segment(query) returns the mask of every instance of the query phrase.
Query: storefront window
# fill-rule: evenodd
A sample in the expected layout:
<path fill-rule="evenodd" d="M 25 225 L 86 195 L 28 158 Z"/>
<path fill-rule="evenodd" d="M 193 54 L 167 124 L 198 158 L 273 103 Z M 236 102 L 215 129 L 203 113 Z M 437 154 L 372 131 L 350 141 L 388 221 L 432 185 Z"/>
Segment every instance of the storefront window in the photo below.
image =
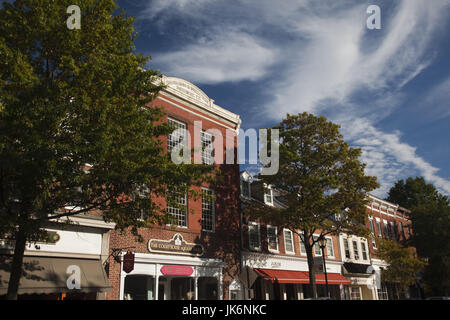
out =
<path fill-rule="evenodd" d="M 153 300 L 154 298 L 153 290 L 154 286 L 154 280 L 153 276 L 139 275 L 129 275 L 125 277 L 125 281 L 124 300 Z"/>
<path fill-rule="evenodd" d="M 194 300 L 195 298 L 194 285 L 195 285 L 194 280 L 193 278 L 189 278 L 184 277 L 180 278 L 175 278 L 171 279 L 171 299 L 174 300 Z"/>
<path fill-rule="evenodd" d="M 198 280 L 198 299 L 201 300 L 217 300 L 218 298 L 218 285 L 217 278 L 211 277 L 199 277 Z"/>
<path fill-rule="evenodd" d="M 350 287 L 350 292 L 351 300 L 361 300 L 361 295 L 360 288 L 358 287 Z"/>

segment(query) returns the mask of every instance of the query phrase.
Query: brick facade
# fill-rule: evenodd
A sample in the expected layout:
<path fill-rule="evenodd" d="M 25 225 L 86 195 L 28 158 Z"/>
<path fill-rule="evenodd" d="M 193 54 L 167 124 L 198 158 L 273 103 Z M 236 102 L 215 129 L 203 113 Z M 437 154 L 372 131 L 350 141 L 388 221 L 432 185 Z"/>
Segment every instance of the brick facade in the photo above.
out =
<path fill-rule="evenodd" d="M 145 241 L 139 243 L 128 229 L 124 234 L 116 230 L 112 232 L 110 240 L 110 250 L 118 248 L 135 247 L 131 250 L 136 254 L 150 254 L 147 243 L 151 239 L 170 240 L 175 234 L 179 233 L 187 243 L 201 244 L 205 249 L 201 259 L 217 259 L 223 262 L 222 285 L 223 299 L 228 299 L 228 288 L 233 279 L 237 277 L 239 272 L 240 244 L 239 213 L 240 202 L 239 195 L 239 166 L 236 161 L 237 151 L 237 135 L 232 142 L 235 160 L 234 164 L 214 164 L 220 169 L 222 180 L 214 186 L 205 184 L 202 186 L 214 190 L 215 198 L 214 205 L 215 226 L 213 232 L 207 231 L 202 231 L 202 200 L 200 196 L 197 200 L 188 197 L 187 210 L 187 227 L 163 226 L 156 225 L 152 228 L 142 228 L 138 231 Z M 156 106 L 163 107 L 167 116 L 186 124 L 191 138 L 191 146 L 194 146 L 194 121 L 202 121 L 202 130 L 214 129 L 219 130 L 225 139 L 227 129 L 236 132 L 240 123 L 239 117 L 226 117 L 231 113 L 214 105 L 211 99 L 209 106 L 202 103 L 207 99 L 202 92 L 197 91 L 195 95 L 201 95 L 202 101 L 191 95 L 187 96 L 174 85 L 169 84 L 168 89 L 163 91 L 152 103 Z M 110 257 L 109 261 L 109 280 L 114 290 L 107 295 L 107 299 L 119 299 L 121 283 L 121 264 Z M 179 83 L 191 90 L 199 90 L 195 86 L 181 79 L 173 78 L 164 78 L 174 82 Z M 177 259 L 177 254 L 169 254 L 173 259 Z M 225 152 L 226 144 L 224 140 L 224 159 L 226 159 Z M 159 253 L 152 252 L 153 257 Z"/>

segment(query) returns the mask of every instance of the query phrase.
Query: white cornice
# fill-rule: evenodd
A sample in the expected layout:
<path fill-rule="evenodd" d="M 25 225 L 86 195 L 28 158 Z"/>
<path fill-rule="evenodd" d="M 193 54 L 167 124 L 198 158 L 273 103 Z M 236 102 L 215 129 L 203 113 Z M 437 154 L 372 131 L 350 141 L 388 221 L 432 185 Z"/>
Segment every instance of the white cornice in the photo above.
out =
<path fill-rule="evenodd" d="M 91 227 L 106 229 L 114 229 L 116 225 L 116 224 L 112 222 L 108 222 L 108 223 L 100 219 L 98 219 L 93 217 L 78 215 L 79 216 L 74 216 L 66 217 L 55 219 L 49 220 L 53 222 L 64 223 L 70 223 L 71 225 L 75 225 Z"/>
<path fill-rule="evenodd" d="M 208 97 L 203 91 L 193 84 L 183 79 L 175 77 L 168 77 L 163 75 L 161 81 L 167 87 L 161 92 L 165 93 L 169 93 L 174 96 L 190 103 L 203 110 L 213 114 L 232 123 L 237 131 L 240 128 L 241 122 L 240 116 L 214 104 L 214 100 Z"/>

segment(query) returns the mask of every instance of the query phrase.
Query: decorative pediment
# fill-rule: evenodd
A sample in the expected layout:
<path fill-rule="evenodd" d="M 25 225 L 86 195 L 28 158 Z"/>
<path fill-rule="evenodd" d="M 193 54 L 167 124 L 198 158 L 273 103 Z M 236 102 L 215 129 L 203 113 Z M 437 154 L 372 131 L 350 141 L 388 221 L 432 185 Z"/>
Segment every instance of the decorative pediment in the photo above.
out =
<path fill-rule="evenodd" d="M 163 81 L 168 87 L 177 91 L 198 102 L 200 102 L 208 105 L 212 104 L 212 99 L 209 98 L 203 91 L 193 84 L 183 79 L 175 77 L 168 77 L 164 76 Z"/>

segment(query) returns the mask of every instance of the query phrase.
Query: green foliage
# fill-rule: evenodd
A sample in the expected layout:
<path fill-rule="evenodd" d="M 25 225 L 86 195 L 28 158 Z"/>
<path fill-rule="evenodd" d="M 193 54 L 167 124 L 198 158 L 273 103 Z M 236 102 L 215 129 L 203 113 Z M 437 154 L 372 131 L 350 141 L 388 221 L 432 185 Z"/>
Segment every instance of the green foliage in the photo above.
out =
<path fill-rule="evenodd" d="M 410 244 L 417 248 L 418 253 L 420 256 L 428 259 L 429 264 L 425 270 L 424 279 L 429 290 L 433 291 L 432 295 L 442 295 L 449 294 L 450 290 L 450 284 L 448 279 L 450 279 L 450 201 L 448 197 L 440 194 L 432 184 L 427 184 L 423 177 L 418 177 L 414 178 L 410 177 L 406 181 L 400 180 L 390 189 L 388 200 L 405 207 L 411 210 L 410 217 L 412 223 L 413 233 Z"/>
<path fill-rule="evenodd" d="M 134 42 L 136 35 L 132 19 L 122 12 L 114 14 L 117 6 L 114 0 L 84 0 L 77 3 L 81 9 L 81 30 L 68 30 L 66 23 L 68 6 L 74 4 L 71 0 L 42 1 L 38 0 L 17 0 L 13 4 L 5 3 L 0 11 L 0 99 L 0 234 L 13 233 L 19 225 L 29 238 L 39 233 L 41 226 L 50 218 L 100 210 L 106 221 L 115 221 L 121 230 L 131 226 L 136 234 L 137 228 L 167 221 L 166 211 L 151 198 L 165 197 L 167 190 L 177 189 L 183 192 L 192 191 L 191 187 L 212 180 L 211 167 L 199 165 L 175 165 L 167 154 L 161 138 L 170 132 L 171 128 L 163 122 L 164 111 L 153 106 L 151 102 L 162 88 L 157 71 L 144 70 L 149 58 L 135 53 Z M 143 198 L 136 191 L 143 186 L 146 193 Z M 69 203 L 71 210 L 63 210 Z M 139 219 L 144 212 L 146 220 Z"/>
<path fill-rule="evenodd" d="M 346 230 L 358 234 L 364 233 L 365 206 L 366 193 L 377 187 L 376 177 L 365 176 L 364 171 L 365 165 L 358 160 L 362 150 L 349 147 L 339 132 L 339 126 L 330 122 L 324 117 L 316 117 L 310 114 L 305 113 L 296 115 L 288 115 L 275 129 L 280 129 L 280 169 L 276 175 L 264 176 L 258 176 L 263 182 L 281 191 L 283 202 L 287 208 L 279 209 L 272 209 L 250 210 L 250 214 L 255 215 L 265 220 L 287 226 L 291 229 L 298 229 L 310 236 L 317 230 L 328 233 L 333 233 Z"/>
<path fill-rule="evenodd" d="M 378 244 L 377 257 L 383 260 L 390 265 L 382 271 L 382 280 L 386 282 L 399 284 L 403 288 L 407 288 L 412 285 L 414 285 L 417 279 L 417 274 L 422 272 L 427 264 L 425 260 L 418 257 L 414 249 L 404 247 L 396 241 L 378 239 Z"/>
<path fill-rule="evenodd" d="M 306 113 L 295 115 L 289 115 L 274 129 L 279 129 L 280 137 L 280 162 L 278 174 L 266 176 L 259 176 L 263 183 L 281 191 L 281 199 L 285 207 L 281 208 L 270 207 L 256 204 L 247 210 L 248 215 L 278 226 L 288 228 L 299 234 L 301 240 L 305 245 L 311 277 L 313 264 L 312 248 L 318 239 L 314 235 L 336 234 L 340 232 L 346 232 L 363 236 L 368 232 L 364 225 L 366 214 L 365 215 L 366 193 L 378 187 L 377 178 L 364 175 L 365 165 L 358 160 L 362 150 L 349 147 L 348 143 L 344 141 L 339 131 L 339 126 L 330 122 L 324 117 L 319 117 Z"/>

